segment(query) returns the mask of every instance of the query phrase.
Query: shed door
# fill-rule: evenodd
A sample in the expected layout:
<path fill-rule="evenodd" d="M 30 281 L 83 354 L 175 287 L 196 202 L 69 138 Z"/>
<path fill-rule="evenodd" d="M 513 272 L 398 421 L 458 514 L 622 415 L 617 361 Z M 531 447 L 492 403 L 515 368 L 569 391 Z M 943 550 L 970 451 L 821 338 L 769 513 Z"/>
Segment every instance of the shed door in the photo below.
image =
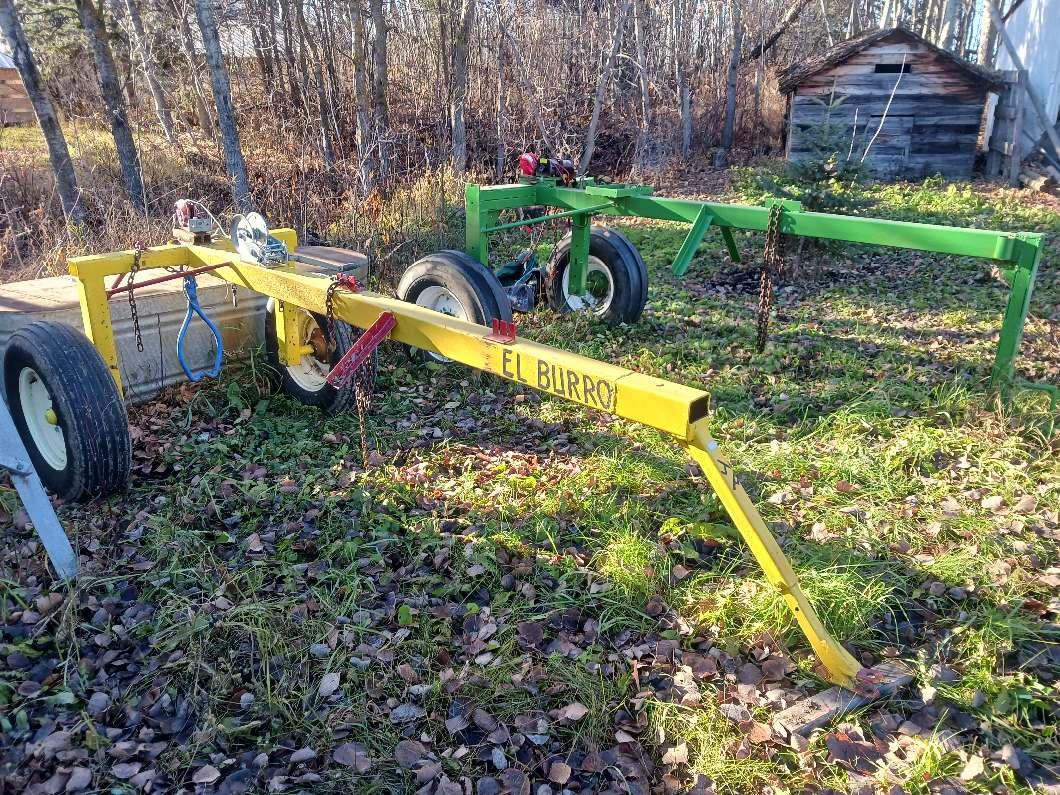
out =
<path fill-rule="evenodd" d="M 864 161 L 871 164 L 878 176 L 888 178 L 901 176 L 906 167 L 910 151 L 914 119 L 913 115 L 878 114 L 870 117 L 863 132 L 863 147 L 869 147 L 868 154 Z"/>

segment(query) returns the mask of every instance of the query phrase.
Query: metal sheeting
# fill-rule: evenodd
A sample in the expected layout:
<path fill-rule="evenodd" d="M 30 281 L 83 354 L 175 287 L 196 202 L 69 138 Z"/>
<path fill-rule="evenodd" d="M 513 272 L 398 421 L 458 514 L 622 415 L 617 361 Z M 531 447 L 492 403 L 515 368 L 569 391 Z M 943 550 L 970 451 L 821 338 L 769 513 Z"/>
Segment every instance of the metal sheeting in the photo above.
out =
<path fill-rule="evenodd" d="M 110 304 L 123 381 L 126 385 L 126 395 L 131 403 L 145 402 L 163 388 L 186 380 L 176 356 L 176 337 L 186 311 L 186 302 L 180 279 L 137 291 L 137 302 L 144 347 L 143 353 L 137 352 L 127 299 L 123 295 L 112 299 Z M 17 328 L 35 320 L 52 320 L 65 323 L 81 331 L 83 327 L 74 278 L 65 276 L 0 285 L 0 353 L 5 348 L 8 337 Z M 204 309 L 221 329 L 227 359 L 244 357 L 263 341 L 265 297 L 237 287 L 238 306 L 232 305 L 227 284 L 209 277 L 199 277 L 199 300 Z M 189 363 L 195 370 L 210 367 L 213 359 L 212 336 L 204 324 L 194 320 L 188 332 L 187 349 Z M 156 274 L 144 271 L 144 279 Z"/>

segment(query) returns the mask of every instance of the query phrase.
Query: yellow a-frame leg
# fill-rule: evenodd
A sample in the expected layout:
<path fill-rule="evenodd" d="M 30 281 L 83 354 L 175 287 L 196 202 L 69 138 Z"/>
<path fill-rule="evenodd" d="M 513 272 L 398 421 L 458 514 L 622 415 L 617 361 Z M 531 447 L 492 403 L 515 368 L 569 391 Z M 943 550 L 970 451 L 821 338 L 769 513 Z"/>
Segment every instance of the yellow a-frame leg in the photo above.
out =
<path fill-rule="evenodd" d="M 707 420 L 700 420 L 690 426 L 691 440 L 683 443 L 689 454 L 699 465 L 772 585 L 780 591 L 814 650 L 827 670 L 831 681 L 848 688 L 855 688 L 857 676 L 862 667 L 853 656 L 836 641 L 825 628 L 800 587 L 795 573 L 779 545 L 743 488 L 736 479 L 732 467 L 720 453 L 717 444 L 710 436 L 706 428 Z"/>

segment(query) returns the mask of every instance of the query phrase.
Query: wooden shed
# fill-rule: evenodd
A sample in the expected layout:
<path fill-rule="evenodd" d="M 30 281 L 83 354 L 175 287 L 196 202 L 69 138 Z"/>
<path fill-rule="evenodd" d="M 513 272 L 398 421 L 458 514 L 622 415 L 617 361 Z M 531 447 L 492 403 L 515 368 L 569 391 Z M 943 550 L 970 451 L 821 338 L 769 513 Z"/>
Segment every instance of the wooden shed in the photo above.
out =
<path fill-rule="evenodd" d="M 970 177 L 975 161 L 983 112 L 988 94 L 1002 86 L 1001 74 L 966 61 L 903 27 L 876 30 L 839 44 L 780 73 L 779 89 L 788 99 L 787 157 L 793 161 L 816 155 L 822 126 L 828 124 L 833 135 L 842 141 L 841 155 L 859 159 L 869 149 L 864 159 L 879 177 L 915 179 L 937 174 L 956 179 Z"/>
<path fill-rule="evenodd" d="M 0 126 L 33 122 L 35 115 L 31 104 L 13 60 L 10 55 L 0 52 Z"/>

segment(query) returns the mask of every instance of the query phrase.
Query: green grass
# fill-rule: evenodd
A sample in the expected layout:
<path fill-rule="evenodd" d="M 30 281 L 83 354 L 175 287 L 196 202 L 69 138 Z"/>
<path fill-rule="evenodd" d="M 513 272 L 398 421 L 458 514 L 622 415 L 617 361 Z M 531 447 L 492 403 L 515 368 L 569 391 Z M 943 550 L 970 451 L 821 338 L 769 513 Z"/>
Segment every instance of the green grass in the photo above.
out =
<path fill-rule="evenodd" d="M 443 725 L 453 705 L 484 709 L 504 722 L 581 703 L 587 716 L 552 728 L 559 747 L 584 752 L 613 746 L 619 709 L 643 718 L 639 741 L 657 760 L 674 743 L 685 742 L 690 757 L 677 775 L 705 774 L 719 792 L 760 792 L 764 787 L 845 786 L 846 774 L 816 738 L 807 758 L 781 748 L 737 752 L 741 730 L 717 710 L 736 684 L 732 670 L 699 683 L 700 702 L 680 705 L 665 698 L 674 663 L 652 656 L 661 640 L 688 654 L 717 649 L 735 670 L 765 643 L 794 661 L 794 687 L 818 688 L 808 647 L 778 593 L 768 585 L 713 494 L 689 477 L 685 457 L 671 440 L 654 431 L 456 368 L 415 365 L 386 350 L 367 433 L 386 463 L 363 472 L 354 418 L 309 412 L 285 397 L 265 394 L 243 373 L 131 417 L 150 443 L 156 474 L 106 503 L 62 509 L 64 521 L 79 541 L 100 537 L 104 563 L 79 580 L 71 602 L 134 592 L 154 610 L 136 632 L 149 642 L 167 693 L 193 699 L 198 729 L 188 743 L 166 749 L 160 764 L 178 780 L 221 749 L 329 748 L 346 741 L 362 742 L 381 763 L 360 778 L 324 765 L 318 791 L 413 791 L 411 776 L 389 763 L 403 730 L 386 717 L 396 703 L 420 703 L 429 714 L 412 732 L 439 754 L 458 745 Z M 665 223 L 624 227 L 647 261 L 652 281 L 648 309 L 635 327 L 609 330 L 581 317 L 538 312 L 519 321 L 525 336 L 711 392 L 714 434 L 796 567 L 804 589 L 828 628 L 861 655 L 896 653 L 918 664 L 924 682 L 939 663 L 956 673 L 936 686 L 939 701 L 972 713 L 985 727 L 967 741 L 985 754 L 1013 741 L 1038 763 L 1055 765 L 1055 688 L 1029 661 L 1058 640 L 1035 604 L 1052 598 L 1042 572 L 1056 559 L 1055 514 L 1060 508 L 1056 447 L 1041 436 L 1042 400 L 999 405 L 986 384 L 1006 293 L 977 261 L 851 248 L 815 252 L 795 292 L 782 294 L 768 351 L 753 353 L 755 295 L 721 292 L 715 278 L 731 268 L 719 239 L 708 236 L 684 281 L 668 271 L 686 230 Z M 1014 228 L 1056 229 L 1057 217 L 1005 191 L 984 193 L 930 182 L 873 189 L 875 215 Z M 1048 318 L 1060 299 L 1053 247 L 1048 249 L 1021 364 L 1029 374 L 1050 372 L 1060 359 Z M 921 753 L 880 777 L 918 791 L 961 768 L 958 757 L 927 740 Z M 69 609 L 46 641 L 70 674 L 97 633 L 88 612 Z M 5 732 L 41 719 L 15 691 L 17 679 L 0 673 Z M 490 767 L 473 755 L 449 755 L 441 762 L 448 776 L 483 776 Z M 9 613 L 36 595 L 13 574 L 5 574 L 3 609 Z M 123 684 L 127 704 L 156 694 L 156 676 L 144 673 Z M 991 766 L 974 787 L 1021 784 L 1011 775 Z M 342 672 L 340 691 L 321 700 L 317 686 L 327 671 Z M 542 642 L 527 646 L 518 628 L 540 624 Z M 911 698 L 883 708 L 918 720 Z M 743 235 L 739 244 L 753 257 L 762 236 Z M 1031 511 L 1014 511 L 1026 494 L 1035 498 Z M 1000 509 L 983 507 L 992 494 L 1003 498 Z M 853 717 L 866 731 L 874 711 Z M 238 706 L 243 692 L 255 696 L 249 710 Z"/>

